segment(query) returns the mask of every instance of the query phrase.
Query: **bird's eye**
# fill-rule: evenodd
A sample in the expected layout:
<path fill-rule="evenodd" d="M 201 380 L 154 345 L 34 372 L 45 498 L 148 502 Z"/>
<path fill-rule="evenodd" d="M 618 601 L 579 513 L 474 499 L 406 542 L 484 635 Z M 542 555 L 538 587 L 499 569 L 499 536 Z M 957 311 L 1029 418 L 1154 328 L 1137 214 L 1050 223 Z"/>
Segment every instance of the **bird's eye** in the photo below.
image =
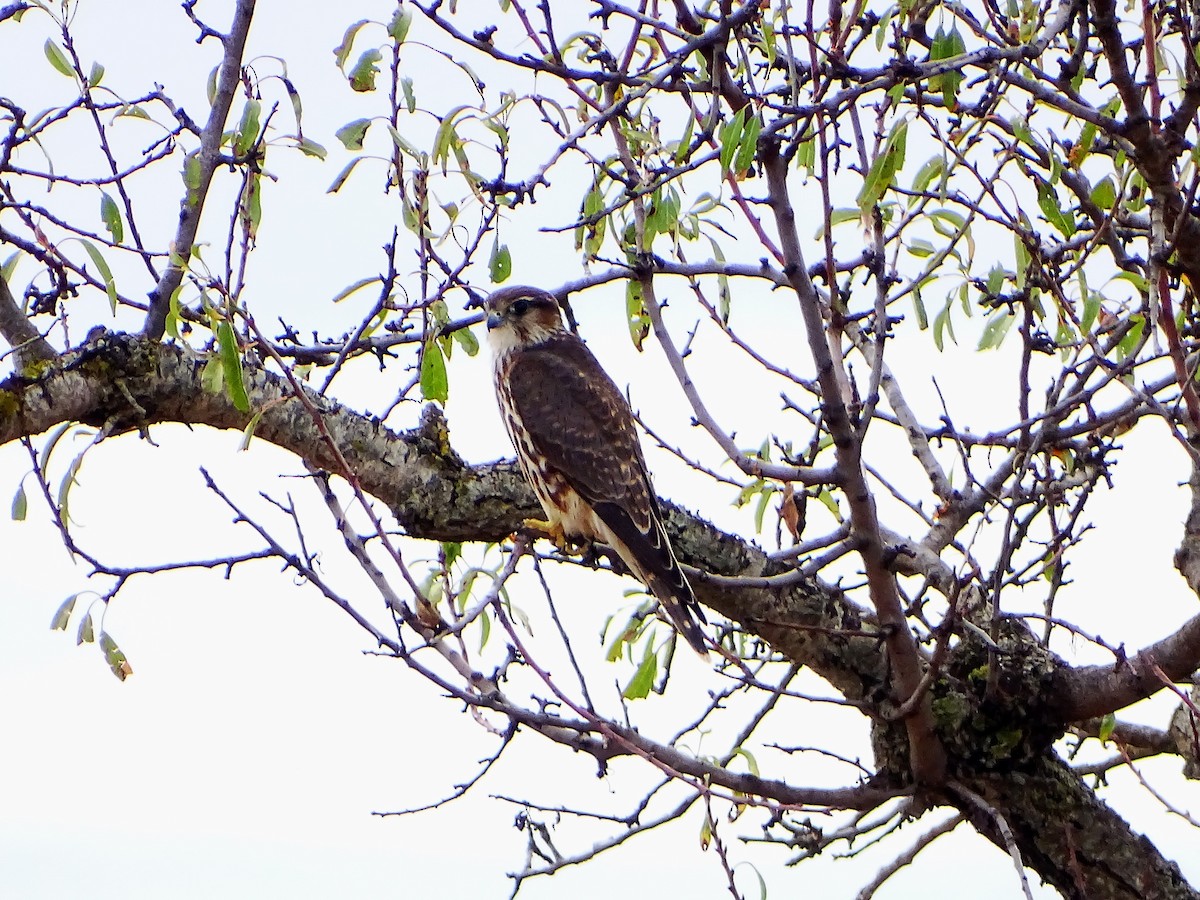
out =
<path fill-rule="evenodd" d="M 528 309 L 531 303 L 526 299 L 522 298 L 513 302 L 510 308 L 513 314 L 519 316 L 524 314 Z"/>

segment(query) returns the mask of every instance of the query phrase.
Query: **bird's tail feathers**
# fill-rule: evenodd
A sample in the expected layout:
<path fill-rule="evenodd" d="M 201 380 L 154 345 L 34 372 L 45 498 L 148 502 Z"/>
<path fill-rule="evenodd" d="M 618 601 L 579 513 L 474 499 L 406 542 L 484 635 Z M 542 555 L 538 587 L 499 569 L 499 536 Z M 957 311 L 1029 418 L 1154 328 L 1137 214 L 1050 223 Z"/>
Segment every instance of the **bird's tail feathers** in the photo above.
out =
<path fill-rule="evenodd" d="M 708 650 L 704 634 L 697 620 L 704 621 L 704 615 L 685 579 L 683 582 L 684 590 L 680 592 L 676 584 L 656 574 L 649 574 L 646 580 L 648 587 L 677 630 L 694 650 L 703 658 L 708 658 Z"/>

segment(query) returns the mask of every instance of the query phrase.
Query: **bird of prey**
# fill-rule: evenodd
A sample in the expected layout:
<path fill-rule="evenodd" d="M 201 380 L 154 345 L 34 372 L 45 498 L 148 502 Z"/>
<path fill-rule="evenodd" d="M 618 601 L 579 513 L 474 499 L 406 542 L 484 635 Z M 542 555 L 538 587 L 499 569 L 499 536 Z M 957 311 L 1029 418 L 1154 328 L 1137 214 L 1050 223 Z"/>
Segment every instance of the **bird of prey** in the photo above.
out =
<path fill-rule="evenodd" d="M 547 521 L 531 520 L 526 524 L 549 535 L 559 544 L 598 541 L 610 547 L 636 577 L 646 585 L 684 638 L 702 657 L 708 654 L 698 621 L 706 621 L 666 536 L 628 402 L 579 337 L 564 326 L 559 305 L 553 294 L 531 286 L 508 286 L 491 293 L 486 305 L 489 343 L 492 349 L 495 387 L 500 409 L 523 472 L 545 511 Z"/>

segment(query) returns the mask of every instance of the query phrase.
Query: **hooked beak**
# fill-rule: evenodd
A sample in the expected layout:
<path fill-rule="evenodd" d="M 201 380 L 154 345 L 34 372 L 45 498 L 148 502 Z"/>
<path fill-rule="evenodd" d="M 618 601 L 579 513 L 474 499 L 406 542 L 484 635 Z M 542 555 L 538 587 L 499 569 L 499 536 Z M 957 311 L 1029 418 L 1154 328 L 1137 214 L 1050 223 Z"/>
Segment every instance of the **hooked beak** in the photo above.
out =
<path fill-rule="evenodd" d="M 486 326 L 489 331 L 500 326 L 502 322 L 502 317 L 498 313 L 493 311 L 488 313 L 486 320 Z"/>

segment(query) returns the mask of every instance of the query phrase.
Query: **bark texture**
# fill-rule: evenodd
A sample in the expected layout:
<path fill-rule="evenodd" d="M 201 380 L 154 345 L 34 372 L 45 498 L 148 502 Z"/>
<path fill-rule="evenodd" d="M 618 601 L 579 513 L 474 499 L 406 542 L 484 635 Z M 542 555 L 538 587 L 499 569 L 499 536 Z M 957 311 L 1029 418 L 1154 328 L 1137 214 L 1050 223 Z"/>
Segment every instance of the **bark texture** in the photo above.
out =
<path fill-rule="evenodd" d="M 949 791 L 930 793 L 929 802 L 953 804 L 969 814 L 981 832 L 1005 847 L 997 815 L 1006 822 L 1026 863 L 1068 898 L 1200 898 L 1150 842 L 1136 833 L 1060 760 L 1051 745 L 1066 727 L 1072 693 L 1104 679 L 1099 666 L 1077 672 L 1042 649 L 1021 624 L 1006 622 L 1000 654 L 965 634 L 932 688 L 932 706 L 940 739 L 948 750 L 950 777 L 993 807 L 991 816 Z M 376 420 L 312 393 L 301 403 L 290 380 L 253 365 L 245 373 L 252 409 L 264 410 L 255 435 L 298 455 L 313 465 L 337 471 L 336 444 L 363 489 L 387 503 L 411 536 L 439 540 L 502 540 L 539 508 L 513 462 L 470 466 L 454 452 L 444 418 L 431 406 L 417 429 L 395 433 Z M 167 422 L 245 429 L 252 414 L 238 411 L 226 395 L 208 392 L 202 386 L 204 359 L 187 350 L 128 335 L 103 334 L 54 361 L 31 367 L 0 384 L 0 444 L 37 434 L 66 421 L 81 421 L 113 435 Z M 904 728 L 886 715 L 893 697 L 881 631 L 873 617 L 851 604 L 838 590 L 812 580 L 729 586 L 703 577 L 695 579 L 697 599 L 788 657 L 813 669 L 873 718 L 879 784 L 901 784 L 910 778 Z M 763 578 L 780 575 L 786 568 L 754 545 L 668 503 L 668 526 L 682 561 L 715 575 Z M 1140 674 L 1119 683 L 1123 698 L 1154 690 Z M 987 670 L 993 664 L 1002 669 L 989 696 Z M 1119 678 L 1116 665 L 1106 677 Z"/>

